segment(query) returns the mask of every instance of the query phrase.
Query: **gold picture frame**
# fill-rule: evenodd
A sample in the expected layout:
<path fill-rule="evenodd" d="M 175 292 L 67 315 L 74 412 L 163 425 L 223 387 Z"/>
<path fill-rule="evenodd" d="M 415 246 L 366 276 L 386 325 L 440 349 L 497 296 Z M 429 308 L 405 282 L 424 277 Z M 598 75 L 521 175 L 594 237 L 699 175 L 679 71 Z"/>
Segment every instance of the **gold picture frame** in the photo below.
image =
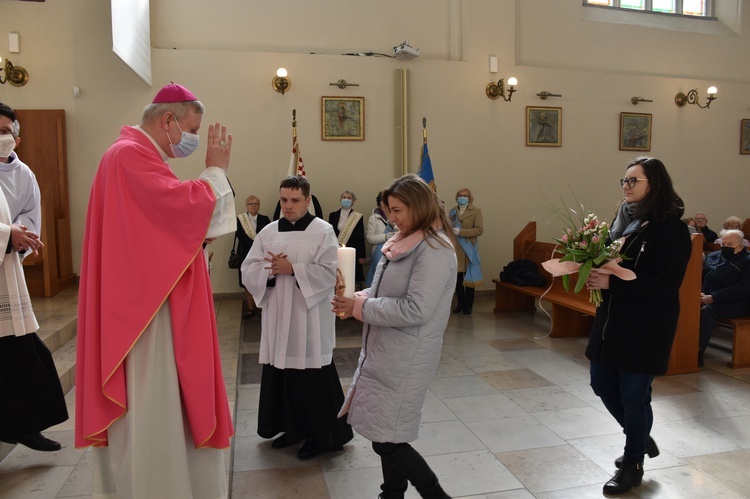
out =
<path fill-rule="evenodd" d="M 741 119 L 740 142 L 740 154 L 745 155 L 750 153 L 750 119 Z"/>
<path fill-rule="evenodd" d="M 652 114 L 642 113 L 632 113 L 622 112 L 620 115 L 620 127 L 619 150 L 630 151 L 651 151 L 652 124 Z"/>
<path fill-rule="evenodd" d="M 562 107 L 546 107 L 526 106 L 526 146 L 549 147 L 561 147 L 562 143 Z"/>
<path fill-rule="evenodd" d="M 365 137 L 365 123 L 364 118 L 365 114 L 364 97 L 346 97 L 322 96 L 322 140 L 327 141 L 363 141 Z"/>

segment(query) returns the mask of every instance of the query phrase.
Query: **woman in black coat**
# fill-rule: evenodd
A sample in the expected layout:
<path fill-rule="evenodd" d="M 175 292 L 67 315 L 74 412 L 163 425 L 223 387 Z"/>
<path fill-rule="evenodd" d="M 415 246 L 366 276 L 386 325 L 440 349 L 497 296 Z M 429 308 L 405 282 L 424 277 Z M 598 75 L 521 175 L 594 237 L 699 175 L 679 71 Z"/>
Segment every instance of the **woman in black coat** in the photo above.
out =
<path fill-rule="evenodd" d="M 634 271 L 636 279 L 627 282 L 613 275 L 592 272 L 587 282 L 588 289 L 602 289 L 604 301 L 598 309 L 586 352 L 590 365 L 592 388 L 622 427 L 626 436 L 624 455 L 616 461 L 619 471 L 604 486 L 605 494 L 621 494 L 640 484 L 642 479 L 644 454 L 654 457 L 660 452 L 649 435 L 653 422 L 651 403 L 651 385 L 654 375 L 666 373 L 680 310 L 679 291 L 691 252 L 691 241 L 687 226 L 680 220 L 684 207 L 662 162 L 654 158 L 640 157 L 630 164 L 621 183 L 625 196 L 609 233 L 612 240 L 625 238 L 621 251 L 627 258 L 620 265 Z"/>

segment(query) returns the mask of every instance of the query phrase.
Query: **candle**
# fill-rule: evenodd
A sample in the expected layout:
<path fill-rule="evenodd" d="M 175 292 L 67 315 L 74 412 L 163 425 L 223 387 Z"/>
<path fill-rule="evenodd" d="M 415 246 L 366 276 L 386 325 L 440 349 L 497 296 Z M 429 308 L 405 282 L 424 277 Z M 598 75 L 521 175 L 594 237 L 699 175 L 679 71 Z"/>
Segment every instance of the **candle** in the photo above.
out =
<path fill-rule="evenodd" d="M 355 248 L 339 247 L 338 250 L 338 266 L 337 279 L 340 278 L 344 280 L 340 284 L 339 282 L 337 287 L 341 287 L 344 290 L 336 293 L 347 298 L 353 298 L 355 291 L 355 272 L 356 252 Z"/>

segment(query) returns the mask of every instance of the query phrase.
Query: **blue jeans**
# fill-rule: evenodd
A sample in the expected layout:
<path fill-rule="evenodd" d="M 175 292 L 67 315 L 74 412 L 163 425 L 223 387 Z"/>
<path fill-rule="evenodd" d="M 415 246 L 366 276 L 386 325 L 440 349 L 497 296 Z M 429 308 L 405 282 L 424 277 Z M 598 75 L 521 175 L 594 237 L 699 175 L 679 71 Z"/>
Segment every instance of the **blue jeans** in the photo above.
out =
<path fill-rule="evenodd" d="M 651 405 L 651 399 L 653 375 L 614 369 L 604 367 L 598 362 L 592 361 L 590 365 L 591 385 L 595 394 L 599 396 L 608 410 L 622 427 L 626 437 L 624 455 L 633 461 L 642 463 L 653 423 L 653 413 Z"/>

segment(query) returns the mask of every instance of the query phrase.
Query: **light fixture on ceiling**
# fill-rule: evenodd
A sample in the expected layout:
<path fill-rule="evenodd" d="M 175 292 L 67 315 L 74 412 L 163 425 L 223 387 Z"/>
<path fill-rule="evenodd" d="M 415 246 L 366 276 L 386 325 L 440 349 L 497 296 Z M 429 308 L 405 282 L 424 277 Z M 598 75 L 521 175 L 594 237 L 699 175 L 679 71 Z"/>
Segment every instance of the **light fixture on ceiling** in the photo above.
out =
<path fill-rule="evenodd" d="M 708 109 L 712 101 L 716 99 L 717 87 L 712 86 L 707 89 L 707 101 L 705 105 L 701 105 L 699 102 L 699 97 L 697 89 L 693 89 L 688 92 L 687 95 L 682 92 L 678 92 L 675 97 L 675 104 L 679 107 L 683 107 L 687 104 L 695 105 L 703 109 Z"/>
<path fill-rule="evenodd" d="M 272 88 L 283 95 L 290 89 L 291 85 L 291 80 L 287 77 L 288 73 L 286 69 L 282 67 L 277 70 L 276 74 L 272 80 Z"/>
<path fill-rule="evenodd" d="M 3 64 L 3 74 L 0 77 L 0 84 L 10 83 L 13 86 L 20 87 L 25 85 L 29 79 L 29 75 L 26 69 L 22 67 L 13 65 L 9 59 L 5 59 L 4 64 L 2 58 L 0 58 L 0 64 Z"/>
<path fill-rule="evenodd" d="M 562 94 L 556 94 L 545 90 L 536 94 L 541 100 L 545 100 L 549 97 L 562 97 Z"/>
<path fill-rule="evenodd" d="M 491 82 L 486 85 L 485 91 L 488 98 L 495 100 L 501 98 L 507 102 L 511 102 L 512 94 L 516 91 L 517 79 L 514 77 L 508 78 L 507 89 L 505 85 L 504 79 L 502 78 L 496 82 Z M 507 98 L 505 92 L 506 88 L 507 90 Z"/>

